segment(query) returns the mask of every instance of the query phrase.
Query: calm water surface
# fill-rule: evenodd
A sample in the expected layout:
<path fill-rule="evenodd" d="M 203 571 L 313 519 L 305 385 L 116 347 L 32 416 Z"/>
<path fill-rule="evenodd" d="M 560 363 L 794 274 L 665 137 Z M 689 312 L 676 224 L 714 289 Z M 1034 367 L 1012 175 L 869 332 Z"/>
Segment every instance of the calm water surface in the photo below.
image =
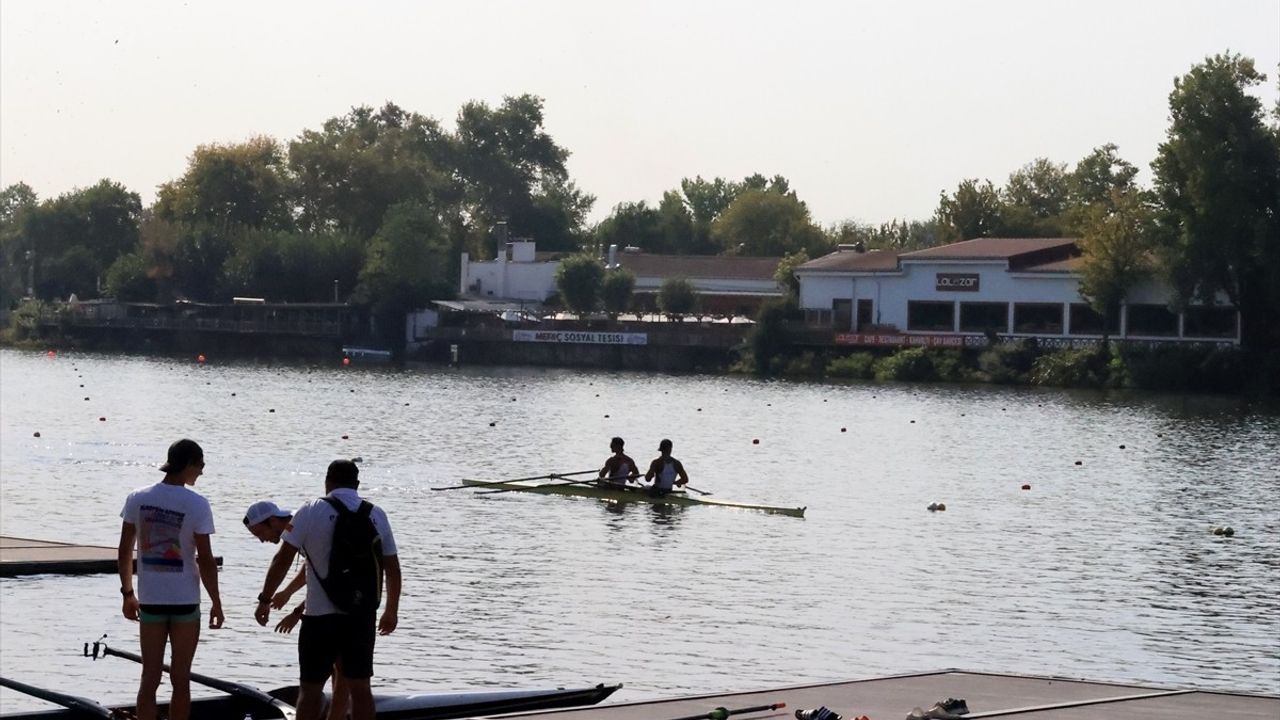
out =
<path fill-rule="evenodd" d="M 182 435 L 198 439 L 206 449 L 207 472 L 196 487 L 214 506 L 227 627 L 203 633 L 196 669 L 267 688 L 295 679 L 295 638 L 260 629 L 250 617 L 273 546 L 258 544 L 239 523 L 247 504 L 264 497 L 290 508 L 321 493 L 324 468 L 332 458 L 362 456 L 362 492 L 387 509 L 396 531 L 407 582 L 399 630 L 378 644 L 378 686 L 404 691 L 626 682 L 620 700 L 957 667 L 1280 693 L 1280 413 L 1229 398 L 1115 395 L 985 387 L 796 384 L 732 378 L 532 369 L 471 368 L 396 371 L 209 363 L 65 353 L 57 357 L 0 350 L 0 531 L 6 534 L 114 546 L 126 492 L 157 480 L 166 445 Z M 137 629 L 121 617 L 115 575 L 0 580 L 0 675 L 110 701 L 131 699 L 138 669 L 127 661 L 81 659 L 80 646 L 106 632 L 119 646 L 134 647 Z M 706 507 L 612 506 L 590 499 L 428 490 L 467 477 L 502 478 L 598 467 L 616 433 L 643 465 L 669 436 L 697 486 L 729 499 L 810 507 L 805 519 Z M 0 690 L 0 711 L 41 705 Z M 1230 524 L 1235 538 L 1214 537 L 1208 527 Z M 946 513 L 927 513 L 930 502 L 946 502 Z"/>

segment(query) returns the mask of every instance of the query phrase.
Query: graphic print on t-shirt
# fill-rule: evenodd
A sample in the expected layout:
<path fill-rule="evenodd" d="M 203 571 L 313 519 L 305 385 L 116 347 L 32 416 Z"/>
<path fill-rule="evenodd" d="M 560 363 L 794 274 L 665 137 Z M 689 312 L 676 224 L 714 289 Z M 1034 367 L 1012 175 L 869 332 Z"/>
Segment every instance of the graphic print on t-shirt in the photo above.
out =
<path fill-rule="evenodd" d="M 155 506 L 145 505 L 140 508 L 140 561 L 148 570 L 156 572 L 182 572 L 184 568 L 181 540 L 181 528 L 186 514 Z"/>

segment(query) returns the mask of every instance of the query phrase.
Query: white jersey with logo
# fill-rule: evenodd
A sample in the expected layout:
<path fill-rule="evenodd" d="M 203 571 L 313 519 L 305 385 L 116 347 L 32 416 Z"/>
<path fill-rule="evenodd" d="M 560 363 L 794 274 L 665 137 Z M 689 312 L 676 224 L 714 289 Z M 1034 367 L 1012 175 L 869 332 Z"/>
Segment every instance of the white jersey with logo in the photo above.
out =
<path fill-rule="evenodd" d="M 132 491 L 127 498 L 121 514 L 123 520 L 135 526 L 137 531 L 137 597 L 141 604 L 175 605 L 199 604 L 200 600 L 199 571 L 195 561 L 195 534 L 214 534 L 214 524 L 210 505 L 204 497 L 185 486 L 160 483 Z"/>
<path fill-rule="evenodd" d="M 294 513 L 290 529 L 282 533 L 282 540 L 300 551 L 307 559 L 305 614 L 311 616 L 344 613 L 333 605 L 320 583 L 317 572 L 323 577 L 328 573 L 334 528 L 338 511 L 322 498 L 307 502 Z M 380 539 L 384 556 L 394 556 L 398 554 L 393 534 L 386 513 L 375 505 L 369 516 Z M 352 511 L 357 510 L 362 502 L 355 489 L 337 488 L 327 496 L 337 499 Z"/>

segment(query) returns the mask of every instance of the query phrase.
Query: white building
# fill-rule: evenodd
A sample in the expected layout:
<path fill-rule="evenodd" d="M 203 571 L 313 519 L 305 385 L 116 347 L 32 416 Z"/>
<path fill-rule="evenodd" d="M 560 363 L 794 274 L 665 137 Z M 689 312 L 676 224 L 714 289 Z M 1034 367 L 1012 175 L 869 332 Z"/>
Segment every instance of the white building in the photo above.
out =
<path fill-rule="evenodd" d="M 1051 341 L 1094 341 L 1103 335 L 1103 318 L 1079 295 L 1080 252 L 1073 238 L 981 238 L 913 252 L 859 251 L 849 246 L 800 266 L 796 272 L 800 285 L 800 303 L 809 324 L 835 328 L 837 343 L 857 345 L 912 344 L 955 346 L 983 342 L 988 331 L 1004 336 L 1040 338 Z M 1168 308 L 1171 292 L 1153 279 L 1132 290 L 1118 316 L 1109 319 L 1110 336 L 1121 340 L 1239 342 L 1238 312 L 1224 305 L 1191 307 L 1177 314 Z"/>

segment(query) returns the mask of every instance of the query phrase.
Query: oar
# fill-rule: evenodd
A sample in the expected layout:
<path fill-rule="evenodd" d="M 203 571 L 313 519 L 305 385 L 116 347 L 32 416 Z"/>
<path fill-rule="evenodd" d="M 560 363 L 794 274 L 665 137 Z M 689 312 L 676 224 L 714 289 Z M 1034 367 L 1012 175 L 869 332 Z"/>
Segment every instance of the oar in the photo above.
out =
<path fill-rule="evenodd" d="M 286 720 L 293 720 L 295 716 L 295 708 L 251 686 L 215 678 L 192 672 L 188 675 L 193 680 L 201 684 L 224 692 L 233 696 L 249 702 L 273 708 L 282 714 Z M 97 660 L 100 654 L 104 656 L 111 655 L 143 664 L 142 657 L 134 653 L 115 649 L 100 640 L 93 643 L 90 650 L 90 643 L 85 643 L 84 654 Z M 171 672 L 169 664 L 164 664 L 161 669 Z"/>
<path fill-rule="evenodd" d="M 472 484 L 466 484 L 451 486 L 435 487 L 429 489 L 435 491 L 482 487 L 512 482 L 521 482 L 546 479 L 553 479 L 581 475 L 598 472 L 598 469 L 591 470 L 565 473 L 552 473 L 536 476 Z"/>
<path fill-rule="evenodd" d="M 6 678 L 0 676 L 0 685 L 61 706 L 88 716 L 114 720 L 119 717 L 128 717 L 123 711 L 115 711 L 94 701 L 84 698 L 44 689 Z"/>
<path fill-rule="evenodd" d="M 514 491 L 527 490 L 537 487 L 542 487 L 549 486 L 558 487 L 576 485 L 582 485 L 596 483 L 605 479 L 597 477 L 579 481 L 574 481 L 552 485 L 529 486 L 514 488 L 506 488 L 494 490 L 484 491 L 483 494 L 496 494 Z M 626 476 L 625 480 L 637 480 L 640 476 L 636 474 L 634 475 Z"/>
<path fill-rule="evenodd" d="M 678 717 L 672 720 L 722 720 L 730 716 L 735 715 L 756 712 L 760 712 L 781 709 L 786 707 L 786 703 L 774 703 L 774 704 L 754 706 L 730 710 L 723 707 L 718 707 L 711 711 L 696 715 Z"/>
<path fill-rule="evenodd" d="M 698 493 L 702 495 L 712 495 L 713 493 L 708 491 L 704 491 L 686 484 L 687 485 L 681 486 L 686 490 L 691 490 Z"/>

